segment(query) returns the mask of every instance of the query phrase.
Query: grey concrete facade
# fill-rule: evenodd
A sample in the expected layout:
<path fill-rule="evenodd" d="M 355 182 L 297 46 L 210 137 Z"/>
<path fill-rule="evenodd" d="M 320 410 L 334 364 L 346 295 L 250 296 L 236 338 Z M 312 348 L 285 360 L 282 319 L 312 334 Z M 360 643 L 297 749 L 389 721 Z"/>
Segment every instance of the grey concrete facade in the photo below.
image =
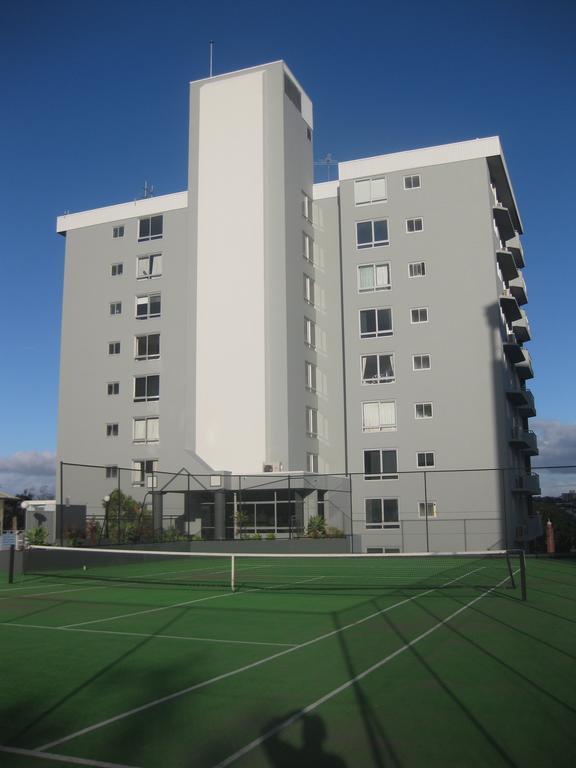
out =
<path fill-rule="evenodd" d="M 125 468 L 119 487 L 139 498 L 170 481 L 162 512 L 172 520 L 184 514 L 193 533 L 194 503 L 185 501 L 185 493 L 217 494 L 209 475 L 244 474 L 260 487 L 262 469 L 274 469 L 278 492 L 297 487 L 284 473 L 331 475 L 353 473 L 351 491 L 334 479 L 308 481 L 300 500 L 304 523 L 316 511 L 320 489 L 330 523 L 354 535 L 353 550 L 450 551 L 523 546 L 530 535 L 531 494 L 539 490 L 529 466 L 536 449 L 527 419 L 536 412 L 524 382 L 533 374 L 524 344 L 530 337 L 522 276 L 521 225 L 498 139 L 484 139 L 340 164 L 339 181 L 313 185 L 313 123 L 311 102 L 282 61 L 190 84 L 189 188 L 186 192 L 60 217 L 57 230 L 66 236 L 58 440 L 58 461 Z M 87 505 L 87 515 L 102 516 L 102 498 L 115 487 L 117 475 L 81 467 L 67 475 L 61 501 Z M 162 217 L 162 232 L 148 235 L 141 221 Z M 170 474 L 148 483 L 147 476 L 183 468 L 189 473 L 173 481 Z M 207 503 L 224 510 L 233 501 L 222 496 Z M 226 527 L 223 511 L 215 523 L 218 539 Z M 377 381 L 371 374 L 374 363 L 383 366 Z M 368 222 L 373 242 L 365 240 Z"/>

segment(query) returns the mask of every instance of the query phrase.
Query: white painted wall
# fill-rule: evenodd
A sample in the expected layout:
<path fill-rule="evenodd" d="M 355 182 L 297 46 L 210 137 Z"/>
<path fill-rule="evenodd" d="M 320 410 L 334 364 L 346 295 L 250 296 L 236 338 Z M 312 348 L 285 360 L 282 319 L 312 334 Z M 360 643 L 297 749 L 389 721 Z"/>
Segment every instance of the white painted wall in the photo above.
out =
<path fill-rule="evenodd" d="M 263 186 L 264 72 L 254 72 L 229 79 L 209 82 L 201 86 L 200 107 L 198 189 L 197 290 L 196 451 L 214 468 L 233 467 L 235 472 L 259 472 L 266 457 L 265 403 L 264 240 L 264 213 Z"/>

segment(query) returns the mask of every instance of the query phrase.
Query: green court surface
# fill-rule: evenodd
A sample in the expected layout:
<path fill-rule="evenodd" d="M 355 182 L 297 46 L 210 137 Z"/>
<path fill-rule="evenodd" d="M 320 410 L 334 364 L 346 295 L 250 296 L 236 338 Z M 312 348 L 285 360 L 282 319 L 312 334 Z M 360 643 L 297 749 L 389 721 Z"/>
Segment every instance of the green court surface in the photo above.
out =
<path fill-rule="evenodd" d="M 44 569 L 0 585 L 0 764 L 7 768 L 78 765 L 147 768 L 299 767 L 331 768 L 437 766 L 573 766 L 576 762 L 576 559 L 527 559 L 528 600 L 521 601 L 519 587 L 511 588 L 503 561 L 435 564 L 433 573 L 417 561 L 402 565 L 359 560 L 299 563 L 297 576 L 287 565 L 255 560 L 237 566 L 237 592 L 230 591 L 227 573 L 214 577 L 221 563 L 202 564 L 203 576 L 193 584 L 164 562 L 134 563 L 123 570 L 129 581 L 118 580 L 114 565 Z"/>

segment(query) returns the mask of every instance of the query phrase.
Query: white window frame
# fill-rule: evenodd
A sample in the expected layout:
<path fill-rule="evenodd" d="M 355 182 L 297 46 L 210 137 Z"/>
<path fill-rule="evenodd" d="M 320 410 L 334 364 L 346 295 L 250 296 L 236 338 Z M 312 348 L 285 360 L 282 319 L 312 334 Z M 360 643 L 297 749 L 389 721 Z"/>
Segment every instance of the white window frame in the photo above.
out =
<path fill-rule="evenodd" d="M 315 350 L 316 348 L 316 322 L 305 316 L 304 323 L 304 329 L 305 343 L 308 348 Z"/>
<path fill-rule="evenodd" d="M 154 402 L 158 401 L 160 397 L 159 393 L 160 387 L 160 375 L 151 373 L 151 374 L 138 375 L 133 377 L 133 402 Z M 153 377 L 158 377 L 158 395 L 148 395 L 148 379 Z M 145 395 L 141 397 L 136 395 L 136 382 L 141 379 L 146 379 Z"/>
<path fill-rule="evenodd" d="M 306 389 L 311 392 L 317 392 L 317 366 L 309 361 L 305 361 L 305 381 Z"/>
<path fill-rule="evenodd" d="M 120 354 L 121 350 L 121 342 L 119 341 L 111 341 L 113 342 L 108 342 L 108 355 L 111 356 Z"/>
<path fill-rule="evenodd" d="M 367 293 L 391 289 L 391 267 L 390 262 L 385 262 L 381 263 L 373 263 L 361 264 L 357 266 L 357 279 L 358 293 Z M 362 287 L 361 280 L 361 271 L 371 267 L 372 269 L 373 287 Z M 378 285 L 377 281 L 378 269 L 382 270 L 384 268 L 386 269 L 388 282 L 382 285 Z"/>
<path fill-rule="evenodd" d="M 307 464 L 307 472 L 317 474 L 318 472 L 318 454 L 313 452 L 307 452 L 306 456 L 307 458 L 306 462 Z"/>
<path fill-rule="evenodd" d="M 438 517 L 437 502 L 435 501 L 418 501 L 418 515 L 419 519 L 435 519 Z M 428 507 L 428 514 L 426 514 L 426 503 Z"/>
<path fill-rule="evenodd" d="M 133 417 L 133 443 L 138 444 L 147 444 L 159 442 L 159 416 L 151 416 L 149 417 Z M 137 438 L 137 424 L 141 424 L 144 423 L 144 438 Z M 154 423 L 156 428 L 154 429 L 151 428 Z M 154 434 L 157 436 L 150 436 L 150 434 Z"/>
<path fill-rule="evenodd" d="M 164 218 L 163 214 L 155 214 L 139 218 L 138 223 L 138 242 L 144 242 L 154 240 L 158 240 L 163 238 L 163 218 Z M 152 227 L 151 220 L 156 218 L 160 218 L 162 222 L 161 227 L 161 233 L 156 235 L 140 236 L 140 226 L 142 221 L 148 220 L 150 232 Z"/>
<path fill-rule="evenodd" d="M 122 314 L 122 302 L 120 301 L 116 301 L 114 302 L 110 302 L 109 307 L 109 315 L 114 316 Z"/>
<path fill-rule="evenodd" d="M 419 189 L 421 188 L 421 174 L 415 174 L 411 175 L 404 176 L 404 185 L 403 183 L 404 190 L 408 190 Z M 418 184 L 416 185 L 413 184 L 414 179 L 418 179 Z M 409 179 L 410 186 L 407 185 Z"/>
<path fill-rule="evenodd" d="M 105 475 L 106 479 L 117 479 L 118 475 L 118 465 L 107 465 L 105 468 Z"/>
<path fill-rule="evenodd" d="M 361 423 L 363 432 L 382 432 L 397 431 L 397 417 L 396 400 L 378 400 L 376 401 L 363 401 L 361 404 Z M 379 413 L 378 426 L 366 425 L 366 411 L 365 406 L 369 406 L 371 405 L 377 405 Z M 393 405 L 394 415 L 394 419 L 393 423 L 386 423 L 382 418 L 383 406 L 389 406 Z"/>
<path fill-rule="evenodd" d="M 112 235 L 113 239 L 116 239 L 124 237 L 125 231 L 125 226 L 123 225 L 116 225 L 118 226 L 113 226 L 112 231 Z"/>
<path fill-rule="evenodd" d="M 372 354 L 362 355 L 360 360 L 361 368 L 361 383 L 370 385 L 379 384 L 385 384 L 394 382 L 396 380 L 395 371 L 395 364 L 394 353 L 370 353 Z M 378 375 L 376 379 L 364 379 L 364 365 L 363 363 L 364 359 L 373 356 L 377 357 L 377 367 Z M 391 361 L 392 373 L 392 377 L 382 377 L 380 370 L 380 357 L 389 357 Z"/>
<path fill-rule="evenodd" d="M 406 233 L 411 234 L 415 234 L 423 231 L 423 217 L 415 217 L 413 218 L 406 219 Z M 420 227 L 421 228 L 417 228 L 416 225 L 419 221 Z M 414 228 L 412 229 L 409 228 L 412 223 Z"/>
<path fill-rule="evenodd" d="M 110 396 L 114 396 L 119 395 L 119 385 L 120 385 L 119 381 L 115 381 L 113 382 L 107 382 L 107 395 Z M 116 389 L 116 391 L 113 390 Z"/>
<path fill-rule="evenodd" d="M 390 235 L 389 222 L 388 218 L 380 218 L 378 219 L 369 219 L 356 222 L 356 246 L 357 250 L 364 250 L 368 248 L 372 248 L 386 246 L 390 245 Z M 358 239 L 358 230 L 357 228 L 359 224 L 365 224 L 370 223 L 372 227 L 372 240 L 368 243 L 359 244 Z M 382 221 L 386 222 L 387 240 L 375 240 L 374 231 L 374 226 L 376 222 L 380 222 Z"/>
<path fill-rule="evenodd" d="M 114 438 L 119 436 L 119 423 L 106 423 L 106 438 Z"/>
<path fill-rule="evenodd" d="M 135 318 L 138 320 L 143 320 L 160 317 L 161 315 L 161 292 L 155 292 L 150 294 L 145 294 L 136 296 L 135 307 Z M 155 297 L 159 297 L 160 308 L 159 312 L 152 314 L 150 310 L 151 304 L 151 299 Z M 145 304 L 147 307 L 147 313 L 144 315 L 138 315 L 138 306 L 141 306 Z"/>
<path fill-rule="evenodd" d="M 428 307 L 416 307 L 410 309 L 410 318 L 411 324 L 419 324 L 428 323 L 429 321 Z M 414 313 L 418 313 L 417 318 L 418 319 L 414 319 Z M 424 318 L 425 319 L 421 319 L 423 314 Z"/>
<path fill-rule="evenodd" d="M 377 308 L 364 308 L 359 310 L 358 320 L 359 324 L 359 334 L 361 339 L 381 338 L 393 335 L 393 316 L 391 307 L 379 307 Z M 376 329 L 375 333 L 369 332 L 362 333 L 362 327 L 361 322 L 362 314 L 367 312 L 375 312 L 375 318 Z M 380 331 L 378 327 L 378 312 L 382 310 L 388 310 L 390 318 L 390 329 Z"/>
<path fill-rule="evenodd" d="M 315 280 L 305 273 L 303 278 L 304 286 L 304 301 L 312 306 L 315 306 Z"/>
<path fill-rule="evenodd" d="M 414 404 L 414 418 L 417 420 L 424 420 L 433 418 L 433 414 L 434 410 L 432 402 L 420 402 Z M 428 406 L 430 407 L 430 415 L 426 415 L 423 410 Z M 423 408 L 422 415 L 418 415 L 418 407 L 420 406 Z"/>
<path fill-rule="evenodd" d="M 408 264 L 408 275 L 410 279 L 421 278 L 426 276 L 426 264 L 423 260 L 418 262 L 412 262 Z M 417 274 L 413 274 L 412 271 L 414 267 L 420 267 L 424 270 Z"/>
<path fill-rule="evenodd" d="M 123 275 L 123 262 L 117 262 L 119 263 L 115 263 L 111 264 L 111 275 L 112 277 L 116 277 L 122 275 Z"/>
<path fill-rule="evenodd" d="M 435 468 L 435 451 L 419 451 L 416 455 L 416 465 L 417 469 L 425 470 L 429 468 Z M 424 457 L 424 464 L 420 464 L 420 457 Z M 431 457 L 432 463 L 428 463 L 428 457 Z"/>
<path fill-rule="evenodd" d="M 421 354 L 416 354 L 412 356 L 412 361 L 413 371 L 420 372 L 426 370 L 431 370 L 431 355 L 427 353 L 419 353 Z M 426 367 L 420 366 L 418 369 L 416 366 L 416 358 L 428 358 L 429 365 Z"/>
<path fill-rule="evenodd" d="M 304 259 L 311 264 L 315 264 L 314 239 L 307 233 L 303 231 L 302 234 L 303 252 L 302 254 Z"/>
<path fill-rule="evenodd" d="M 364 480 L 397 480 L 399 476 L 398 473 L 398 450 L 395 448 L 365 448 L 363 451 Z M 367 474 L 365 471 L 365 454 L 368 452 L 373 452 L 378 451 L 380 455 L 380 472 L 373 474 Z M 396 471 L 392 473 L 385 473 L 382 471 L 383 467 L 382 454 L 385 452 L 394 452 L 396 455 Z"/>
<path fill-rule="evenodd" d="M 131 472 L 132 476 L 132 486 L 138 486 L 143 487 L 146 483 L 146 475 L 155 474 L 158 470 L 158 459 L 142 458 L 144 459 L 132 459 L 132 468 Z M 152 464 L 152 472 L 147 472 L 148 464 Z M 138 475 L 137 479 L 134 478 Z"/>
<path fill-rule="evenodd" d="M 313 202 L 311 198 L 302 190 L 302 214 L 307 221 L 313 224 Z"/>
<path fill-rule="evenodd" d="M 380 202 L 387 202 L 387 180 L 385 175 L 379 175 L 381 176 L 368 177 L 360 179 L 356 179 L 354 183 L 354 201 L 356 206 L 368 205 Z M 357 201 L 359 185 L 369 183 L 369 199 L 359 202 Z M 379 187 L 379 184 L 374 185 L 374 182 L 384 182 L 384 196 L 378 196 L 382 194 L 375 191 L 375 187 Z"/>
<path fill-rule="evenodd" d="M 318 410 L 310 406 L 306 406 L 306 432 L 309 437 L 318 438 Z"/>
<path fill-rule="evenodd" d="M 158 278 L 162 276 L 163 264 L 163 259 L 162 252 L 155 252 L 150 254 L 138 255 L 136 258 L 136 280 L 146 280 Z M 147 263 L 147 269 L 141 270 L 141 264 Z M 155 265 L 159 265 L 160 272 L 154 272 Z"/>
<path fill-rule="evenodd" d="M 153 336 L 158 336 L 158 346 L 160 350 L 160 333 L 149 333 L 147 334 L 136 335 L 134 338 L 134 359 L 140 361 L 156 359 L 160 359 L 160 352 L 157 354 L 149 354 L 148 350 L 149 344 L 149 338 Z M 138 344 L 139 340 L 146 338 L 146 350 L 147 350 L 145 355 L 138 355 Z"/>
<path fill-rule="evenodd" d="M 364 522 L 365 528 L 369 530 L 400 529 L 399 501 L 399 497 L 368 497 L 364 499 Z M 367 502 L 371 501 L 380 501 L 380 523 L 368 523 L 367 518 Z M 387 501 L 396 501 L 396 510 L 398 518 L 396 521 L 388 522 L 385 521 L 385 507 Z"/>

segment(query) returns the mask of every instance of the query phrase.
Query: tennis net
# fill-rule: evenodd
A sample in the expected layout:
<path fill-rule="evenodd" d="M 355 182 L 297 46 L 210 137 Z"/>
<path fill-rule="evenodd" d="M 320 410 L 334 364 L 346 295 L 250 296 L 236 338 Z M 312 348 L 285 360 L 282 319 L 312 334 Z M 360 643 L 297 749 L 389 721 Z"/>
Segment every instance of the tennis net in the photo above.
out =
<path fill-rule="evenodd" d="M 32 546 L 23 553 L 23 571 L 25 575 L 149 584 L 222 587 L 234 590 L 248 589 L 325 590 L 334 589 L 395 590 L 454 587 L 485 589 L 496 587 L 520 587 L 522 599 L 526 599 L 525 554 L 519 550 L 450 553 L 338 554 L 266 554 L 76 548 Z"/>

